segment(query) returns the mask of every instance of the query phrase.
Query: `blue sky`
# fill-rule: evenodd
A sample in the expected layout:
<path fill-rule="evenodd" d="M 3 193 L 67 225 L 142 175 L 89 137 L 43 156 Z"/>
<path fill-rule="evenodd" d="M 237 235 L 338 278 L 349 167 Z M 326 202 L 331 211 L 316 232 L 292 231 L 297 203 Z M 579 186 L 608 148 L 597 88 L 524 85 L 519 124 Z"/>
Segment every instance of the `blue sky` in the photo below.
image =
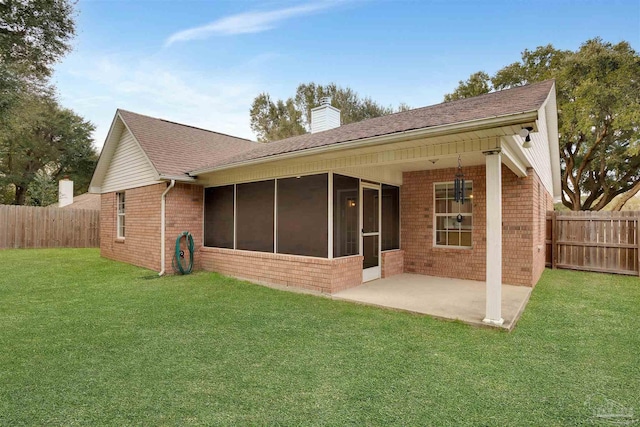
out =
<path fill-rule="evenodd" d="M 54 78 L 62 103 L 96 124 L 96 147 L 102 147 L 116 107 L 253 139 L 249 125 L 249 108 L 254 97 L 264 90 L 277 98 L 285 98 L 293 94 L 298 84 L 303 82 L 336 83 L 346 86 L 385 105 L 397 106 L 401 102 L 417 107 L 438 103 L 462 80 L 479 69 L 491 73 L 519 59 L 521 51 L 550 43 L 559 48 L 577 49 L 583 41 L 598 36 L 609 42 L 629 41 L 636 50 L 640 49 L 640 0 L 572 1 L 447 1 L 353 0 L 331 1 L 175 1 L 79 0 L 78 35 L 74 42 L 74 50 L 57 66 Z"/>

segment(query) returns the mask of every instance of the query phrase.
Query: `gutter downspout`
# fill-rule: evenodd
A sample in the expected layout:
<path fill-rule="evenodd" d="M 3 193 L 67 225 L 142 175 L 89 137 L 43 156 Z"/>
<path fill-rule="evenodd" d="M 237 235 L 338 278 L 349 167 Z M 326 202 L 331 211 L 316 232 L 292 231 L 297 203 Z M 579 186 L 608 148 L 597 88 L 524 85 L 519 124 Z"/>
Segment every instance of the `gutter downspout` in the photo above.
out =
<path fill-rule="evenodd" d="M 175 179 L 172 179 L 169 186 L 165 190 L 162 194 L 161 199 L 161 270 L 158 275 L 162 277 L 165 273 L 165 220 L 166 200 L 166 196 L 169 192 L 175 185 Z"/>

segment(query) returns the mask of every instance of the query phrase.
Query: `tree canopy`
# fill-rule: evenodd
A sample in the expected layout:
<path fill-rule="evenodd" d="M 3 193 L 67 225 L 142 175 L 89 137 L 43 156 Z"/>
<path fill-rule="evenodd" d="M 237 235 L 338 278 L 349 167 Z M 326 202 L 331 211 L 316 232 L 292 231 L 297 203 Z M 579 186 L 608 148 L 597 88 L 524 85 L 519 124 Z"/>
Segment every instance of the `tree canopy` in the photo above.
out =
<path fill-rule="evenodd" d="M 76 193 L 86 191 L 97 159 L 97 154 L 92 145 L 93 125 L 72 111 L 61 106 L 55 98 L 55 89 L 48 79 L 53 70 L 53 66 L 71 49 L 71 42 L 75 34 L 75 2 L 70 0 L 0 0 L 0 203 L 30 204 L 47 204 L 58 185 L 54 182 L 66 174 L 76 181 Z"/>
<path fill-rule="evenodd" d="M 36 177 L 40 176 L 40 182 L 43 182 L 42 173 L 55 181 L 68 174 L 80 189 L 86 189 L 97 160 L 97 154 L 93 148 L 91 135 L 95 126 L 70 110 L 62 107 L 50 96 L 33 95 L 28 98 L 23 98 L 19 105 L 12 109 L 12 113 L 0 133 L 0 187 L 12 186 L 15 190 L 12 204 L 26 204 L 27 190 Z"/>
<path fill-rule="evenodd" d="M 491 85 L 489 76 L 485 71 L 480 71 L 473 74 L 465 81 L 459 81 L 459 85 L 454 92 L 445 95 L 444 100 L 449 101 L 472 97 L 484 94 L 490 92 L 493 88 Z"/>
<path fill-rule="evenodd" d="M 73 3 L 67 0 L 3 0 L 0 4 L 0 64 L 19 69 L 23 76 L 36 77 L 45 77 L 51 74 L 53 64 L 71 49 L 70 43 L 75 34 L 75 27 Z"/>
<path fill-rule="evenodd" d="M 351 88 L 344 88 L 332 83 L 324 85 L 311 82 L 306 84 L 300 84 L 297 88 L 295 95 L 284 100 L 278 100 L 274 101 L 268 93 L 261 93 L 254 99 L 250 112 L 251 128 L 256 134 L 259 141 L 268 142 L 303 134 L 309 132 L 311 120 L 311 109 L 319 105 L 322 97 L 331 97 L 331 105 L 341 110 L 341 120 L 342 124 L 354 123 L 365 119 L 386 115 L 396 111 L 391 107 L 385 107 L 368 97 L 362 98 Z M 405 104 L 400 104 L 397 111 L 404 111 L 410 108 Z"/>
<path fill-rule="evenodd" d="M 475 73 L 466 81 L 461 81 L 454 92 L 445 96 L 446 101 L 546 80 L 552 78 L 556 80 L 562 177 L 563 204 L 573 210 L 602 210 L 618 196 L 614 209 L 620 209 L 629 197 L 640 190 L 640 55 L 626 42 L 614 44 L 596 38 L 583 43 L 577 51 L 559 50 L 550 45 L 523 51 L 521 60 L 506 66 L 490 77 L 484 72 Z"/>
<path fill-rule="evenodd" d="M 66 53 L 71 49 L 71 41 L 75 34 L 74 3 L 68 0 L 2 0 L 0 4 L 0 119 L 7 113 L 13 103 L 20 102 L 21 96 L 24 92 L 46 92 L 50 89 L 47 79 L 51 74 L 53 65 Z"/>

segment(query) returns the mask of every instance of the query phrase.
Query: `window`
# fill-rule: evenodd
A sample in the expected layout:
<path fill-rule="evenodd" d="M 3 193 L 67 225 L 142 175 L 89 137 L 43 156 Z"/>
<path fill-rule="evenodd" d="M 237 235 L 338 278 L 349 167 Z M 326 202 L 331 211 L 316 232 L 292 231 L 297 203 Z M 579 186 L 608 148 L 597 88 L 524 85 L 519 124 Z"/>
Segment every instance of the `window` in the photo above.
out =
<path fill-rule="evenodd" d="M 204 229 L 204 246 L 233 249 L 234 245 L 234 185 L 226 185 L 228 186 L 205 188 Z"/>
<path fill-rule="evenodd" d="M 274 252 L 274 222 L 275 184 L 274 180 L 236 184 L 236 249 L 264 252 Z"/>
<path fill-rule="evenodd" d="M 121 239 L 125 239 L 125 193 L 123 192 L 116 193 L 117 205 L 117 238 Z"/>
<path fill-rule="evenodd" d="M 400 248 L 400 187 L 383 184 L 382 189 L 382 251 L 391 250 Z"/>
<path fill-rule="evenodd" d="M 328 174 L 318 174 L 277 180 L 277 253 L 321 257 L 328 257 L 328 200 L 327 196 L 328 190 Z"/>
<path fill-rule="evenodd" d="M 464 203 L 456 203 L 454 199 L 454 183 L 436 183 L 434 187 L 435 199 L 435 246 L 449 246 L 470 248 L 472 245 L 472 211 L 473 189 L 472 182 L 465 182 L 465 196 Z"/>

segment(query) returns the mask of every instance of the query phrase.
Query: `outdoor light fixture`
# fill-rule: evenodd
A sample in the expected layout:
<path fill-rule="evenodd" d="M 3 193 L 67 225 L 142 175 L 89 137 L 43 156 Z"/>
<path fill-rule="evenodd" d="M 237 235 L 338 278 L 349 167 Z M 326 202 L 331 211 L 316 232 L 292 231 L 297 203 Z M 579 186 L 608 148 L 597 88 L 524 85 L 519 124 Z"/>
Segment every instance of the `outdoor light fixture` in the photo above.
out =
<path fill-rule="evenodd" d="M 355 200 L 351 199 L 349 199 L 348 202 L 348 206 L 351 207 L 355 207 L 356 205 L 356 204 Z"/>
<path fill-rule="evenodd" d="M 532 127 L 524 127 L 526 128 L 522 128 L 519 134 L 524 140 L 523 144 L 523 148 L 530 148 L 532 147 L 530 133 L 533 129 Z"/>
<path fill-rule="evenodd" d="M 461 162 L 461 158 L 459 154 L 458 161 L 458 167 L 457 172 L 455 176 L 454 187 L 454 199 L 456 203 L 464 204 L 464 196 L 465 186 L 464 175 L 462 171 Z"/>

